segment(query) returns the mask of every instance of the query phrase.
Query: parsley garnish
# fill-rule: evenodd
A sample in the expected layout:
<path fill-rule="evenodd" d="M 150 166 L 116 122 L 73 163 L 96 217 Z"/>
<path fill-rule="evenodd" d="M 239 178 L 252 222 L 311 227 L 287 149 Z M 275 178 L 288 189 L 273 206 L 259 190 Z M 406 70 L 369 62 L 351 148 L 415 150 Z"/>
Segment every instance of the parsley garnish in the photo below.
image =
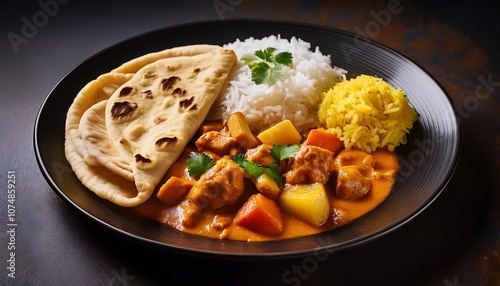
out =
<path fill-rule="evenodd" d="M 292 54 L 288 52 L 283 52 L 277 53 L 277 48 L 269 47 L 263 50 L 258 50 L 252 55 L 247 55 L 242 57 L 243 62 L 248 65 L 252 73 L 252 80 L 257 84 L 267 83 L 270 86 L 276 83 L 277 81 L 282 79 L 283 75 L 282 71 L 283 67 L 288 66 L 292 63 Z"/>
<path fill-rule="evenodd" d="M 196 152 L 191 152 L 191 157 L 185 160 L 188 164 L 188 169 L 189 175 L 195 178 L 199 178 L 202 174 L 215 165 L 213 161 L 209 156 L 204 153 L 197 154 Z"/>
<path fill-rule="evenodd" d="M 280 161 L 285 160 L 289 158 L 294 155 L 298 150 L 299 152 L 299 145 L 273 145 L 271 149 L 271 154 L 276 161 Z"/>

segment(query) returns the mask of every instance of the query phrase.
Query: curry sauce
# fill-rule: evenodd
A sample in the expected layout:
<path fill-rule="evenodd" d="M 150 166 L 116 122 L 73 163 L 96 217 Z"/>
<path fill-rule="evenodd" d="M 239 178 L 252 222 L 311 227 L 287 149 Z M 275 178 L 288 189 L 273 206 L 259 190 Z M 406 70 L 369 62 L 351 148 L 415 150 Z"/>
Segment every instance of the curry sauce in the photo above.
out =
<path fill-rule="evenodd" d="M 134 210 L 152 219 L 181 231 L 198 235 L 222 239 L 253 241 L 260 241 L 290 238 L 323 232 L 343 225 L 367 213 L 376 207 L 386 199 L 390 193 L 399 168 L 399 162 L 396 154 L 385 149 L 378 149 L 371 153 L 355 150 L 341 150 L 335 153 L 312 149 L 313 151 L 331 155 L 332 159 L 329 178 L 323 183 L 329 206 L 329 214 L 326 222 L 318 226 L 313 225 L 286 212 L 280 206 L 282 227 L 278 235 L 269 235 L 240 226 L 234 222 L 235 216 L 249 198 L 259 192 L 248 177 L 243 180 L 244 184 L 242 191 L 230 204 L 219 203 L 214 207 L 207 203 L 202 210 L 193 212 L 191 207 L 193 195 L 190 193 L 174 203 L 166 205 L 160 201 L 157 197 L 153 196 L 145 203 L 134 208 Z M 360 197 L 354 198 L 339 192 L 341 182 L 339 175 L 343 169 L 355 169 L 369 184 L 367 189 L 363 191 L 363 185 L 349 181 L 343 183 L 350 188 L 354 185 L 355 191 L 348 190 L 348 192 L 360 193 Z M 167 174 L 167 178 L 173 176 L 196 182 L 189 174 L 187 169 L 186 156 L 192 149 L 188 148 L 185 153 L 171 168 Z M 245 152 L 245 150 L 230 148 L 222 152 L 230 153 Z M 222 137 L 217 140 L 224 143 L 229 139 Z M 285 167 L 282 163 L 282 168 L 288 168 L 292 165 L 289 161 Z M 224 171 L 218 170 L 216 175 Z M 322 165 L 326 162 L 316 162 Z M 283 188 L 289 184 L 285 182 Z M 218 162 L 223 158 L 219 156 Z M 218 155 L 211 154 L 214 158 Z M 352 177 L 346 180 L 354 180 Z M 228 190 L 229 194 L 233 190 Z"/>

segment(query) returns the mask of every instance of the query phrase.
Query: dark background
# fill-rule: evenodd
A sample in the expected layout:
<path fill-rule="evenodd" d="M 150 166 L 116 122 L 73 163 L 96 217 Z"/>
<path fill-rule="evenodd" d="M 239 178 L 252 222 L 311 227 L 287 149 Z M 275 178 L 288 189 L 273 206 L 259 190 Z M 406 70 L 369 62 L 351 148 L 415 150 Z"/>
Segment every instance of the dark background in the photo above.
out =
<path fill-rule="evenodd" d="M 33 131 L 36 114 L 46 96 L 62 77 L 87 58 L 111 45 L 145 32 L 174 25 L 204 20 L 261 19 L 292 21 L 326 26 L 352 32 L 373 19 L 373 13 L 385 9 L 390 1 L 224 1 L 75 1 L 42 1 L 3 1 L 0 5 L 0 131 L 1 136 L 0 251 L 0 285 L 170 285 L 185 284 L 276 285 L 295 285 L 281 279 L 284 273 L 302 265 L 303 258 L 266 261 L 236 261 L 194 257 L 164 252 L 121 239 L 93 224 L 64 203 L 49 187 L 38 168 L 34 155 Z M 334 253 L 307 273 L 294 275 L 304 285 L 500 285 L 500 244 L 499 143 L 500 35 L 498 31 L 499 1 L 400 1 L 404 11 L 392 17 L 390 24 L 372 39 L 388 46 L 412 59 L 433 75 L 451 97 L 462 125 L 461 156 L 454 177 L 437 200 L 412 221 L 384 236 L 368 243 Z M 16 217 L 18 224 L 16 232 L 16 279 L 7 278 L 8 240 L 7 225 L 7 174 L 10 169 L 16 171 Z M 9 39 L 9 32 L 22 36 L 25 18 L 30 22 L 46 3 L 57 3 L 58 8 L 43 25 L 28 33 L 24 43 L 13 45 Z M 476 88 L 481 85 L 481 78 L 489 80 L 489 96 L 478 98 Z M 221 3 L 233 8 L 219 14 L 216 7 Z"/>

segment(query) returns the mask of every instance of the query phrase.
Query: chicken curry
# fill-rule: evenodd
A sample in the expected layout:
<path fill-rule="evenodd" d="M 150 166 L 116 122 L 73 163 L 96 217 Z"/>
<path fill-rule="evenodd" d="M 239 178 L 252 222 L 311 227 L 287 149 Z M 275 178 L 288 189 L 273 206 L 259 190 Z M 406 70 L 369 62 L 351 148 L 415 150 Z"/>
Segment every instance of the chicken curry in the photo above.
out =
<path fill-rule="evenodd" d="M 181 156 L 168 171 L 165 182 L 154 196 L 145 203 L 134 208 L 140 213 L 181 231 L 214 238 L 253 241 L 281 239 L 302 236 L 326 231 L 345 224 L 367 213 L 381 203 L 389 195 L 399 168 L 397 154 L 381 148 L 369 153 L 353 149 L 345 150 L 340 140 L 325 130 L 313 129 L 301 135 L 287 119 L 254 137 L 240 112 L 232 115 L 226 125 L 219 122 L 205 122 Z"/>

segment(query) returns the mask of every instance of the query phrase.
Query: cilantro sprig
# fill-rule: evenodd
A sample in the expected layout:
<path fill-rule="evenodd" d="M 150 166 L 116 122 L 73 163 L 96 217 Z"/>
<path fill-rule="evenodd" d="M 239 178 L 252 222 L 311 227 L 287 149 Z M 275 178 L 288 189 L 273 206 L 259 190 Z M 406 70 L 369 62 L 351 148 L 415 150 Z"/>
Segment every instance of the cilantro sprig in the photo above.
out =
<path fill-rule="evenodd" d="M 277 163 L 273 163 L 266 167 L 261 166 L 254 162 L 248 161 L 243 154 L 237 154 L 233 159 L 234 162 L 244 169 L 246 173 L 255 178 L 257 178 L 264 173 L 268 174 L 277 184 L 281 187 L 283 183 L 281 173 L 281 169 Z M 296 153 L 299 149 L 299 145 L 273 145 L 271 149 L 271 154 L 277 162 L 288 159 Z"/>
<path fill-rule="evenodd" d="M 243 154 L 237 154 L 233 159 L 234 162 L 244 169 L 246 173 L 247 173 L 253 177 L 258 178 L 264 171 L 261 166 L 254 162 L 248 161 Z"/>
<path fill-rule="evenodd" d="M 233 159 L 234 162 L 244 169 L 246 173 L 255 178 L 260 177 L 263 173 L 267 173 L 280 187 L 282 185 L 282 181 L 281 174 L 279 166 L 275 162 L 268 167 L 263 167 L 254 162 L 248 161 L 243 154 L 237 154 Z"/>
<path fill-rule="evenodd" d="M 282 183 L 281 171 L 278 165 L 279 164 L 273 163 L 271 164 L 270 164 L 268 168 L 265 168 L 263 169 L 265 173 L 269 175 L 277 184 L 280 188 L 282 186 L 283 182 Z"/>
<path fill-rule="evenodd" d="M 197 179 L 205 172 L 213 166 L 215 165 L 211 157 L 210 157 L 204 153 L 197 154 L 196 152 L 192 152 L 190 153 L 191 157 L 186 159 L 186 161 L 188 164 L 188 169 L 189 175 Z"/>
<path fill-rule="evenodd" d="M 271 154 L 276 161 L 280 161 L 288 159 L 294 155 L 295 153 L 299 151 L 299 145 L 273 145 L 271 149 Z"/>
<path fill-rule="evenodd" d="M 232 160 L 247 172 L 251 177 L 257 178 L 264 173 L 268 174 L 280 187 L 283 185 L 281 171 L 277 163 L 270 164 L 268 167 L 264 167 L 254 162 L 248 161 L 243 154 L 237 154 Z M 188 166 L 188 171 L 189 175 L 197 179 L 199 179 L 202 174 L 215 165 L 211 157 L 204 153 L 190 152 L 191 157 L 186 159 Z M 288 159 L 296 153 L 299 149 L 299 145 L 273 145 L 271 149 L 271 154 L 277 162 Z"/>
<path fill-rule="evenodd" d="M 288 66 L 292 63 L 293 55 L 289 52 L 283 52 L 277 53 L 277 48 L 269 47 L 263 50 L 257 50 L 252 54 L 243 56 L 242 59 L 246 65 L 248 65 L 252 73 L 252 80 L 257 84 L 261 84 L 265 83 L 271 86 L 283 78 L 283 67 Z"/>

